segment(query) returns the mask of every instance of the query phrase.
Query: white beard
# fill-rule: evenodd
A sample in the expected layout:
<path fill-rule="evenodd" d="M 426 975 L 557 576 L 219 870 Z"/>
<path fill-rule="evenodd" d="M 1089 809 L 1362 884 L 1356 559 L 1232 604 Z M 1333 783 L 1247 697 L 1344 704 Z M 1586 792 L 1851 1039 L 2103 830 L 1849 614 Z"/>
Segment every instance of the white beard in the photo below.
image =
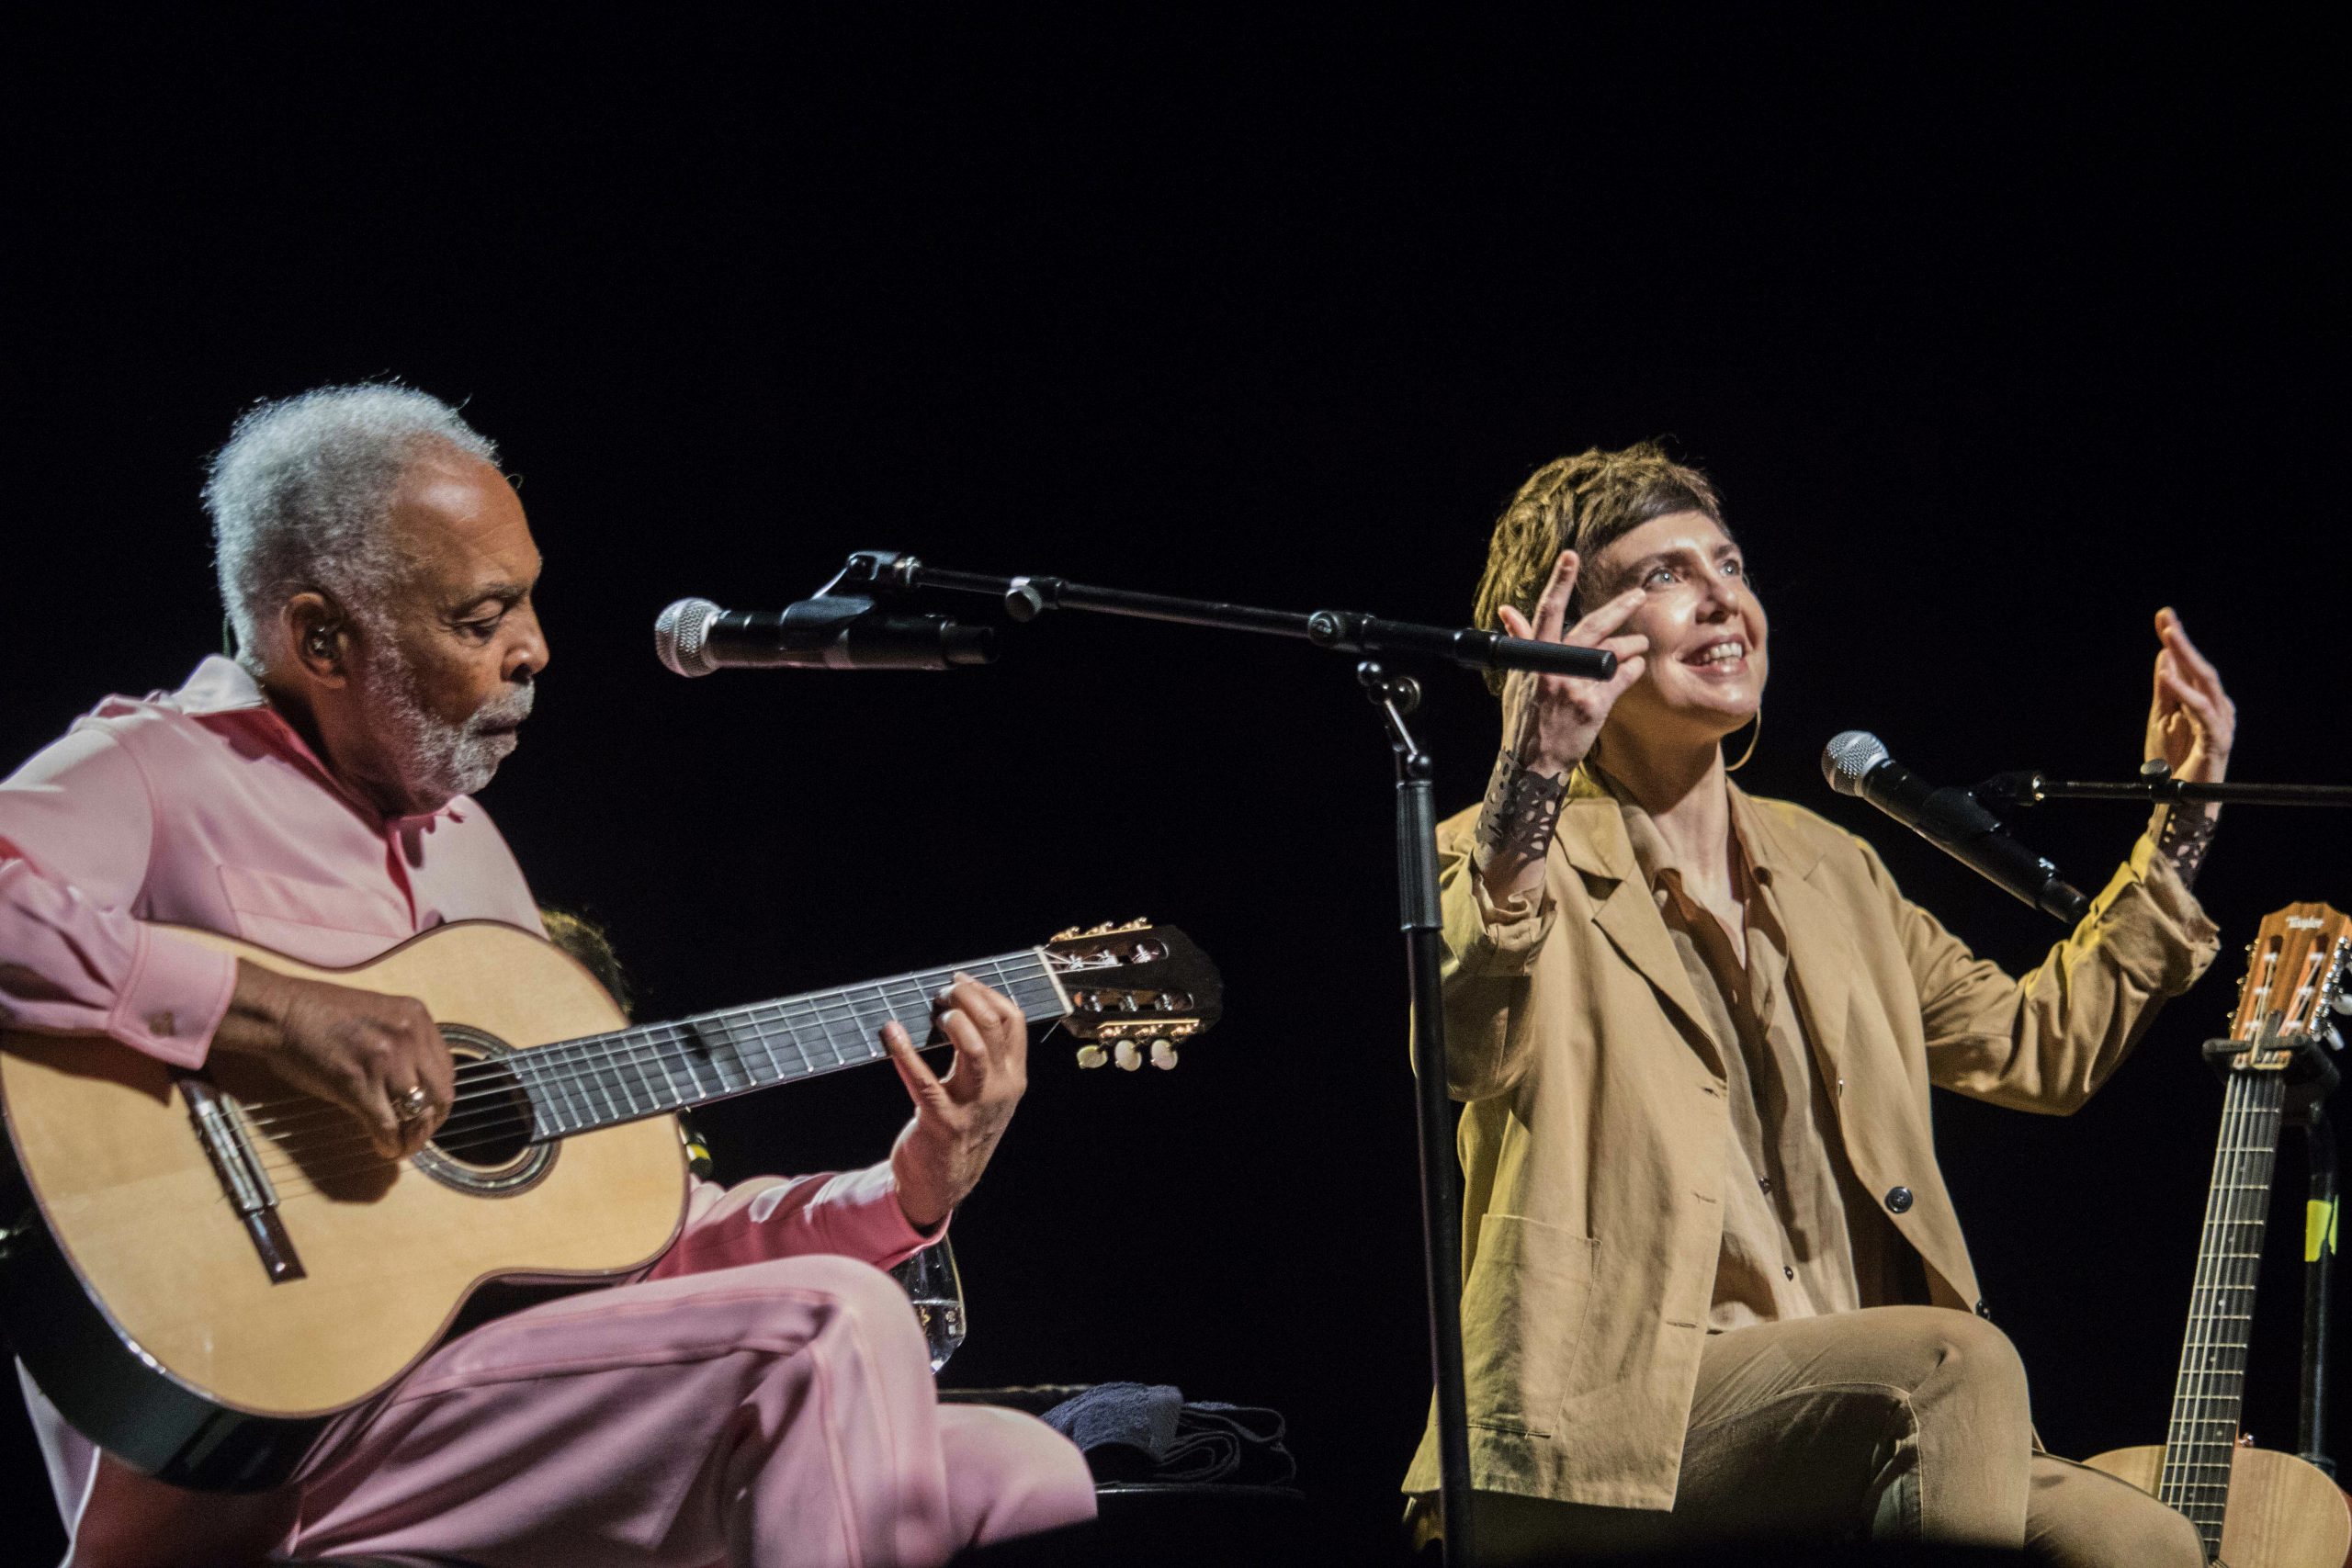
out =
<path fill-rule="evenodd" d="M 501 762 L 518 744 L 514 733 L 491 733 L 492 727 L 518 724 L 533 711 L 536 684 L 510 687 L 460 723 L 452 724 L 425 711 L 414 670 L 392 651 L 368 670 L 373 720 L 401 781 L 427 810 L 436 810 L 456 796 L 476 793 L 490 782 Z"/>

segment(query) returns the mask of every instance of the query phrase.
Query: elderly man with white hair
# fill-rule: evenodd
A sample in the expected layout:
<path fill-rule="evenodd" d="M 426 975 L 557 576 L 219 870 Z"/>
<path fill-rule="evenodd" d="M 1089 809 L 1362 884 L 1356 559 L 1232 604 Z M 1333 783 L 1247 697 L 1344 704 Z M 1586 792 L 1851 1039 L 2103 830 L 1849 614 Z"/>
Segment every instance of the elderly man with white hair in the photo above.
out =
<path fill-rule="evenodd" d="M 0 785 L 0 1021 L 37 1031 L 98 1035 L 185 1069 L 220 1055 L 264 1057 L 284 1079 L 358 1116 L 387 1156 L 419 1150 L 451 1106 L 451 1059 L 422 1003 L 277 974 L 175 935 L 173 924 L 225 932 L 321 967 L 350 966 L 446 921 L 487 918 L 540 931 L 536 902 L 503 839 L 473 798 L 514 749 L 549 657 L 534 604 L 541 559 L 494 447 L 445 403 L 402 386 L 327 388 L 252 410 L 217 457 L 205 491 L 238 659 L 207 658 L 176 693 L 107 700 Z M 895 1023 L 883 1033 L 917 1108 L 886 1160 L 862 1171 L 694 1189 L 684 1232 L 644 1278 L 503 1317 L 440 1348 L 383 1396 L 334 1420 L 286 1487 L 256 1497 L 199 1496 L 134 1472 L 81 1438 L 19 1369 L 78 1568 L 237 1563 L 276 1553 L 445 1553 L 483 1564 L 938 1563 L 961 1547 L 1091 1517 L 1094 1501 L 1083 1459 L 1057 1433 L 1012 1412 L 937 1404 L 921 1331 L 886 1268 L 935 1238 L 985 1166 L 1026 1083 L 1022 1013 L 996 991 L 966 980 L 938 1014 L 956 1065 L 935 1077 Z"/>

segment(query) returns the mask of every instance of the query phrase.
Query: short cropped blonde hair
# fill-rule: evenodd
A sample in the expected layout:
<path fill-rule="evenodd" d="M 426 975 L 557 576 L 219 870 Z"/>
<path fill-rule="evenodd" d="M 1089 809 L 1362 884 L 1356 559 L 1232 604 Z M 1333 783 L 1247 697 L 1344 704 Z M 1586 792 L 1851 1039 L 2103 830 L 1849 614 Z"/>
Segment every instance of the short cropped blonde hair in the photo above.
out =
<path fill-rule="evenodd" d="M 1496 522 L 1474 609 L 1475 625 L 1499 631 L 1499 607 L 1509 604 L 1531 619 L 1562 550 L 1574 549 L 1581 565 L 1567 615 L 1571 625 L 1597 603 L 1589 565 L 1609 544 L 1646 522 L 1679 512 L 1696 511 L 1724 525 L 1720 499 L 1708 478 L 1697 468 L 1675 461 L 1654 441 L 1614 451 L 1595 448 L 1547 463 L 1524 482 Z M 1499 694 L 1502 673 L 1489 671 L 1487 682 Z"/>

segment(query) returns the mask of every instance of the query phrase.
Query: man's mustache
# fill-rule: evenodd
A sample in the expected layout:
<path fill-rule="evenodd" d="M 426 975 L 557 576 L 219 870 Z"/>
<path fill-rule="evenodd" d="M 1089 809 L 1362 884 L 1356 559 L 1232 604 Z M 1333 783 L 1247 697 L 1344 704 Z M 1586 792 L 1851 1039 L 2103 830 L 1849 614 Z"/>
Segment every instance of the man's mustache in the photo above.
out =
<path fill-rule="evenodd" d="M 468 722 L 467 728 L 477 731 L 517 727 L 529 716 L 535 705 L 537 686 L 535 681 L 518 685 L 484 704 Z"/>

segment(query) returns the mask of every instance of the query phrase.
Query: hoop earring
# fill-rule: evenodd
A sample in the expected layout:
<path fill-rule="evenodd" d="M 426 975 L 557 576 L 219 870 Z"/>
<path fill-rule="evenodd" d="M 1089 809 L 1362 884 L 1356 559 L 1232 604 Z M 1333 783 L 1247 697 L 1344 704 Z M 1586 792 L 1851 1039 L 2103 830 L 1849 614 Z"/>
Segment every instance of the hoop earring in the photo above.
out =
<path fill-rule="evenodd" d="M 1726 765 L 1726 773 L 1736 772 L 1749 761 L 1753 755 L 1760 737 L 1761 716 L 1760 705 L 1754 717 L 1750 740 L 1738 760 Z"/>

